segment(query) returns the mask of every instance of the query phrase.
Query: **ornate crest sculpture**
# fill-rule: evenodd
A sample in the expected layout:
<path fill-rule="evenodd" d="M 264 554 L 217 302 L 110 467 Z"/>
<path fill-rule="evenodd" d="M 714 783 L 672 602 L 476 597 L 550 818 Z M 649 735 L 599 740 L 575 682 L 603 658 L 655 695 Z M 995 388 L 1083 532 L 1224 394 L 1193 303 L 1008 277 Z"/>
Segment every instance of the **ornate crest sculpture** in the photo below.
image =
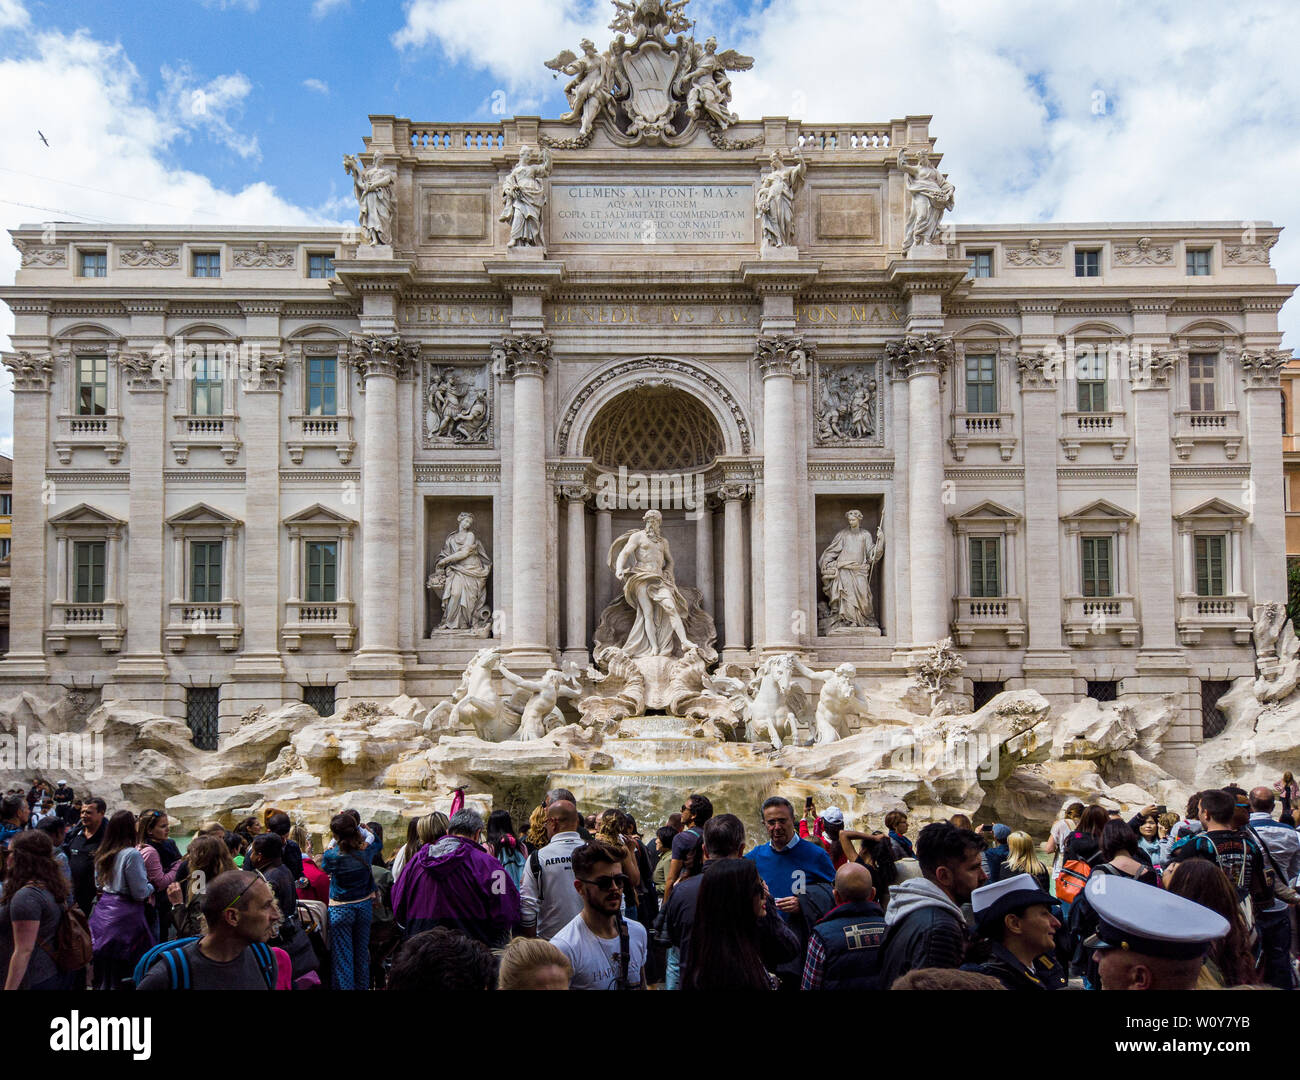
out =
<path fill-rule="evenodd" d="M 718 51 L 716 39 L 710 37 L 701 45 L 686 33 L 693 24 L 683 13 L 687 0 L 614 0 L 616 15 L 609 27 L 619 35 L 602 54 L 589 39 L 581 42 L 582 56 L 567 49 L 545 64 L 554 71 L 573 77 L 564 89 L 571 108 L 560 121 L 579 124 L 579 134 L 573 140 L 540 140 L 545 144 L 563 148 L 577 148 L 589 145 L 597 120 L 603 119 L 611 138 L 620 145 L 653 144 L 681 145 L 694 135 L 697 125 L 705 124 L 715 142 L 725 146 L 725 130 L 739 121 L 729 108 L 732 90 L 727 72 L 751 69 L 754 59 L 732 50 Z"/>

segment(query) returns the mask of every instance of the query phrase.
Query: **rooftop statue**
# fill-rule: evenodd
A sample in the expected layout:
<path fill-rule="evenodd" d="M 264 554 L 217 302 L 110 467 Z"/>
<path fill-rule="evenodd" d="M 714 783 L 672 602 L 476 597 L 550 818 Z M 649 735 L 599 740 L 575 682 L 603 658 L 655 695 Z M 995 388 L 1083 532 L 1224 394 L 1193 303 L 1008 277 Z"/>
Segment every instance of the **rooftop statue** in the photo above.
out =
<path fill-rule="evenodd" d="M 551 174 L 551 159 L 547 150 L 534 151 L 529 145 L 521 148 L 518 162 L 510 172 L 502 187 L 503 208 L 498 220 L 510 223 L 510 238 L 507 246 L 543 246 L 542 231 L 542 211 L 546 202 L 546 191 L 543 180 Z"/>
<path fill-rule="evenodd" d="M 927 150 L 919 150 L 915 164 L 908 162 L 906 149 L 899 149 L 898 166 L 908 176 L 907 189 L 911 196 L 903 247 L 905 252 L 915 245 L 941 244 L 940 226 L 943 213 L 954 209 L 955 187 L 934 166 Z"/>
<path fill-rule="evenodd" d="M 396 174 L 393 170 L 383 167 L 384 155 L 377 151 L 371 166 L 363 169 L 355 155 L 344 155 L 344 168 L 354 180 L 354 193 L 359 205 L 358 222 L 367 245 L 384 246 L 393 244 L 393 224 Z"/>

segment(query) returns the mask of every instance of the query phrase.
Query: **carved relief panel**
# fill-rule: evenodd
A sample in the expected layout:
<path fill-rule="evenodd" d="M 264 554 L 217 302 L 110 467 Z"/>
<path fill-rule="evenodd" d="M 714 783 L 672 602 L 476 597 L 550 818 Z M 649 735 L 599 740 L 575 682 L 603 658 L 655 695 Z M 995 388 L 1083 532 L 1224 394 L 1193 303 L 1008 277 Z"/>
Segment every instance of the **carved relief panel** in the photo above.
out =
<path fill-rule="evenodd" d="M 423 399 L 422 441 L 426 449 L 457 447 L 492 448 L 494 411 L 492 375 L 487 363 L 463 364 L 433 362 L 426 364 Z"/>
<path fill-rule="evenodd" d="M 879 446 L 883 444 L 882 420 L 879 406 L 881 384 L 878 360 L 846 362 L 816 362 L 814 366 L 813 401 L 816 446 L 835 447 Z"/>

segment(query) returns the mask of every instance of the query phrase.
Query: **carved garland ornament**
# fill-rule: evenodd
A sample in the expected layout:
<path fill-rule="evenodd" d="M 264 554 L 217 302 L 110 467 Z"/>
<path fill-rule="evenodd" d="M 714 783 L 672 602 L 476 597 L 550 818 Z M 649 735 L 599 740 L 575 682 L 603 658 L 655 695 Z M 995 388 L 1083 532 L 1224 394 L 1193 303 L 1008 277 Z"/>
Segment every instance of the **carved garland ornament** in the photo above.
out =
<path fill-rule="evenodd" d="M 740 436 L 742 455 L 751 453 L 751 435 L 749 425 L 741 407 L 724 383 L 713 375 L 685 362 L 663 358 L 642 358 L 617 364 L 597 374 L 578 391 L 567 408 L 559 430 L 557 443 L 559 455 L 567 454 L 570 435 L 579 412 L 586 403 L 600 388 L 633 372 L 670 372 L 684 376 L 700 384 L 721 400 L 737 426 Z"/>

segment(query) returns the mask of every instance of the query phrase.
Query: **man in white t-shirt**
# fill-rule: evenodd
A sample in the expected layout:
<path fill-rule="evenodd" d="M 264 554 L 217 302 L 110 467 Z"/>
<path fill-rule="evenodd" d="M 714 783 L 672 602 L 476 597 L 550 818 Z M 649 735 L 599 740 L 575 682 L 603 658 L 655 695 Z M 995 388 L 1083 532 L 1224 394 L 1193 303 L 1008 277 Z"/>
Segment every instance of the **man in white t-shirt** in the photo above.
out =
<path fill-rule="evenodd" d="M 617 852 L 598 840 L 576 848 L 571 859 L 575 889 L 582 898 L 582 910 L 550 940 L 565 954 L 574 969 L 570 990 L 644 989 L 643 969 L 647 950 L 647 932 L 639 922 L 625 920 L 621 913 L 624 890 L 630 886 Z"/>

